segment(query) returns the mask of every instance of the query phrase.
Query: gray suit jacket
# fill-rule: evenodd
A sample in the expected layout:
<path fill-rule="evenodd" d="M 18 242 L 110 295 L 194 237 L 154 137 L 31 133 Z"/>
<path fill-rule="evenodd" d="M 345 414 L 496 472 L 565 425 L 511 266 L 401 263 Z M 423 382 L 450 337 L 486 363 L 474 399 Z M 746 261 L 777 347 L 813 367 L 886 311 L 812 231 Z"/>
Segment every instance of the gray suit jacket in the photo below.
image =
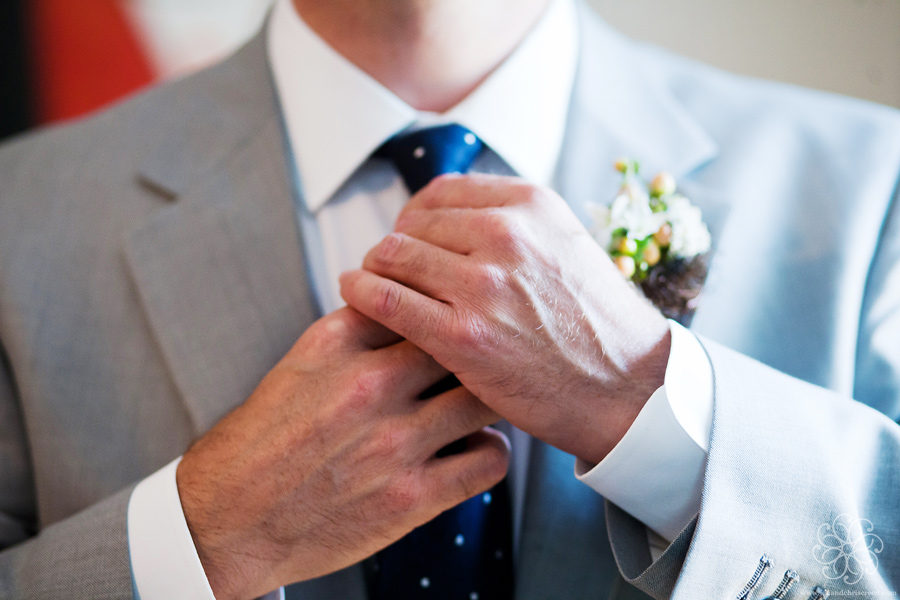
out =
<path fill-rule="evenodd" d="M 694 321 L 715 369 L 715 412 L 701 513 L 661 559 L 651 566 L 642 526 L 614 506 L 608 507 L 608 534 L 602 499 L 571 477 L 572 458 L 537 442 L 533 446 L 517 579 L 519 600 L 623 598 L 634 593 L 618 573 L 658 598 L 737 597 L 766 553 L 775 563 L 758 594 L 770 594 L 786 568 L 799 572 L 794 598 L 809 597 L 811 586 L 873 592 L 891 590 L 900 576 L 900 443 L 900 237 L 896 187 L 900 161 L 900 117 L 888 109 L 736 78 L 627 41 L 585 13 L 579 74 L 556 186 L 580 216 L 586 202 L 612 199 L 618 181 L 609 165 L 622 154 L 639 158 L 649 173 L 666 168 L 703 209 L 715 237 L 716 251 L 706 295 Z M 302 242 L 295 224 L 293 180 L 261 36 L 223 64 L 174 84 L 155 89 L 83 123 L 33 134 L 0 150 L 0 549 L 0 598 L 125 598 L 132 594 L 124 514 L 133 484 L 172 459 L 244 398 L 317 315 L 307 282 Z M 363 598 L 359 568 L 352 568 L 292 589 L 296 598 Z M 884 541 L 882 553 L 837 542 L 843 521 L 862 542 Z"/>

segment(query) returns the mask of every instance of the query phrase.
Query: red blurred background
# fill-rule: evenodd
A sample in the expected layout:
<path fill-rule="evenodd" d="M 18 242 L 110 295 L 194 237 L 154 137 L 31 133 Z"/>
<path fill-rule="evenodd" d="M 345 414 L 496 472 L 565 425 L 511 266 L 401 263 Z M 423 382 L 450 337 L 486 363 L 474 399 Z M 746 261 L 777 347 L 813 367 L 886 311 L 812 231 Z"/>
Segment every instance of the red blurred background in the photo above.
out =
<path fill-rule="evenodd" d="M 157 75 L 140 42 L 137 34 L 118 0 L 3 0 L 0 15 L 0 36 L 4 58 L 1 112 L 4 122 L 0 135 L 9 135 L 36 125 L 77 117 L 101 107 L 154 81 Z"/>
<path fill-rule="evenodd" d="M 270 0 L 0 0 L 0 139 L 35 126 L 75 118 L 92 112 L 159 80 L 188 72 L 220 57 L 257 29 Z"/>
<path fill-rule="evenodd" d="M 120 3 L 116 0 L 42 0 L 29 3 L 26 20 L 34 80 L 35 118 L 40 124 L 79 116 L 109 103 L 154 81 L 157 75 Z"/>

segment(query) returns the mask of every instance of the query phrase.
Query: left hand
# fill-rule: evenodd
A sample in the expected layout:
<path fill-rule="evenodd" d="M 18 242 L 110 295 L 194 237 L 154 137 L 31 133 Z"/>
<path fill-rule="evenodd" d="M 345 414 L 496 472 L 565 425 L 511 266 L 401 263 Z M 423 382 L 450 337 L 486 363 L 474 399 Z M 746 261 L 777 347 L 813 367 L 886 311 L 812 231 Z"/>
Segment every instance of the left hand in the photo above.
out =
<path fill-rule="evenodd" d="M 669 349 L 669 330 L 665 319 L 627 283 L 561 198 L 553 192 L 515 178 L 479 175 L 438 177 L 410 200 L 398 219 L 395 230 L 367 254 L 362 269 L 343 274 L 340 292 L 349 305 L 414 343 L 455 375 L 471 392 L 514 425 L 548 443 L 594 464 L 602 460 L 624 435 L 651 394 L 663 384 Z"/>

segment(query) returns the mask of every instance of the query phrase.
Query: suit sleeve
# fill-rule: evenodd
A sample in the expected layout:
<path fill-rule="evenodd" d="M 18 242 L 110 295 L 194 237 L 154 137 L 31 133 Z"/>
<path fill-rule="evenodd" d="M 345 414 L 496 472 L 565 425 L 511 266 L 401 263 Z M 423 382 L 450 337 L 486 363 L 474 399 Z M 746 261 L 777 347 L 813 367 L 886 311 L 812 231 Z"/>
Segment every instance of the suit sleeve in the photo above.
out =
<path fill-rule="evenodd" d="M 0 370 L 0 599 L 19 600 L 36 598 L 107 599 L 132 598 L 132 592 L 126 529 L 126 512 L 131 489 L 126 489 L 78 514 L 39 531 L 31 464 L 21 411 L 17 403 L 14 385 L 4 361 Z"/>
<path fill-rule="evenodd" d="M 758 571 L 763 571 L 749 597 L 763 598 L 772 594 L 781 582 L 794 576 L 790 598 L 806 599 L 827 591 L 833 596 L 892 596 L 900 585 L 900 553 L 896 544 L 900 534 L 900 426 L 895 422 L 900 412 L 900 211 L 896 197 L 887 215 L 867 283 L 859 327 L 853 400 L 788 376 L 708 340 L 701 340 L 710 358 L 715 379 L 713 423 L 700 513 L 655 564 L 640 546 L 639 525 L 624 512 L 610 506 L 608 517 L 614 551 L 625 578 L 657 598 L 723 597 L 740 598 Z"/>

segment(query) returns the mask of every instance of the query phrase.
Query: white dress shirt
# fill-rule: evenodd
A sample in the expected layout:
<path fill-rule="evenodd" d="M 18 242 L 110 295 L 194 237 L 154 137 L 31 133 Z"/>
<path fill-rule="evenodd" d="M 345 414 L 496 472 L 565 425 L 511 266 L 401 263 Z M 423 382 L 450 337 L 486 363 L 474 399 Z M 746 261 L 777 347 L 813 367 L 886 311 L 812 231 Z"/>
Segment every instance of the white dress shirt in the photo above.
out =
<path fill-rule="evenodd" d="M 573 0 L 555 0 L 519 47 L 467 98 L 443 115 L 418 112 L 329 47 L 302 21 L 289 0 L 278 0 L 268 23 L 268 53 L 297 179 L 297 214 L 308 256 L 313 288 L 323 313 L 344 305 L 339 296 L 338 274 L 359 266 L 366 252 L 392 230 L 395 219 L 409 196 L 398 173 L 388 161 L 369 157 L 384 141 L 404 129 L 453 122 L 466 126 L 485 142 L 486 148 L 474 163 L 472 171 L 517 175 L 540 185 L 551 185 L 564 138 L 567 113 L 577 65 L 578 30 Z M 664 385 L 651 397 L 628 432 L 606 459 L 596 466 L 576 462 L 574 476 L 645 523 L 654 557 L 675 537 L 698 511 L 712 415 L 712 373 L 707 357 L 695 336 L 672 322 L 672 344 Z M 141 600 L 214 598 L 186 525 L 175 480 L 178 459 L 137 485 L 128 508 L 128 537 L 135 588 Z M 512 444 L 511 480 L 516 542 L 524 503 L 529 436 L 506 426 Z"/>

